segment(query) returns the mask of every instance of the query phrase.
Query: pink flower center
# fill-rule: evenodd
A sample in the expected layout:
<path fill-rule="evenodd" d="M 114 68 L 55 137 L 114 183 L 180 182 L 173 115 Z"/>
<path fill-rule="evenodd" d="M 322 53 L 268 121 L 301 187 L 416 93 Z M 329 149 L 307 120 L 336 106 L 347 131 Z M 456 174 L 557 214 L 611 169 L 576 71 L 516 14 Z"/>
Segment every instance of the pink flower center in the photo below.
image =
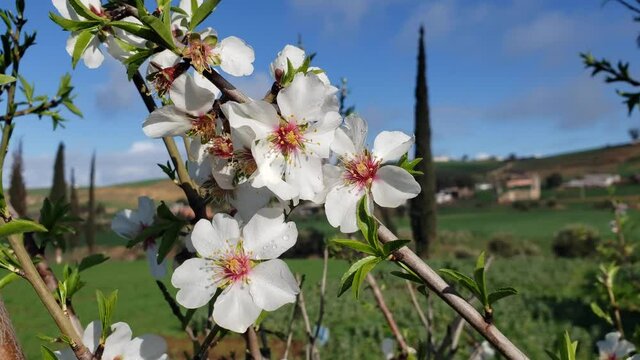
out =
<path fill-rule="evenodd" d="M 227 134 L 222 136 L 217 136 L 213 138 L 212 145 L 209 150 L 211 154 L 217 157 L 224 159 L 231 159 L 234 153 L 233 144 L 231 139 Z"/>
<path fill-rule="evenodd" d="M 202 73 L 208 68 L 209 64 L 215 64 L 215 56 L 210 45 L 206 42 L 196 37 L 192 37 L 189 41 L 188 45 L 184 48 L 183 53 L 183 57 L 187 58 L 191 60 L 191 64 L 195 67 L 198 72 Z"/>
<path fill-rule="evenodd" d="M 99 8 L 94 7 L 96 6 L 90 5 L 89 8 L 90 11 L 96 15 L 100 17 L 106 17 L 105 14 L 104 10 L 101 7 Z"/>
<path fill-rule="evenodd" d="M 270 137 L 271 141 L 275 146 L 283 155 L 287 156 L 293 153 L 296 153 L 300 150 L 304 149 L 304 139 L 301 127 L 294 121 L 289 122 L 284 122 L 277 128 L 274 131 Z"/>
<path fill-rule="evenodd" d="M 150 74 L 147 79 L 153 82 L 157 92 L 158 92 L 158 95 L 163 96 L 168 92 L 172 84 L 177 77 L 184 73 L 185 69 L 183 65 L 181 64 L 176 65 L 165 68 L 163 68 L 159 65 L 151 61 L 150 66 L 157 70 Z"/>
<path fill-rule="evenodd" d="M 374 160 L 369 152 L 365 152 L 358 155 L 353 158 L 343 162 L 345 170 L 344 177 L 345 181 L 349 184 L 354 184 L 361 188 L 369 188 L 376 177 L 376 174 L 380 166 L 380 161 Z"/>
<path fill-rule="evenodd" d="M 247 255 L 240 251 L 230 253 L 222 259 L 220 261 L 220 265 L 222 269 L 222 277 L 229 283 L 234 283 L 238 281 L 245 281 L 250 273 L 251 267 L 251 261 Z"/>
<path fill-rule="evenodd" d="M 257 165 L 252 153 L 250 149 L 244 148 L 239 150 L 234 153 L 235 160 L 236 160 L 238 165 L 237 172 L 236 176 L 240 177 L 244 177 L 249 178 L 257 169 Z"/>
<path fill-rule="evenodd" d="M 192 120 L 192 128 L 188 135 L 200 135 L 202 141 L 205 143 L 215 138 L 216 134 L 215 132 L 216 128 L 215 115 L 210 113 L 200 115 Z"/>

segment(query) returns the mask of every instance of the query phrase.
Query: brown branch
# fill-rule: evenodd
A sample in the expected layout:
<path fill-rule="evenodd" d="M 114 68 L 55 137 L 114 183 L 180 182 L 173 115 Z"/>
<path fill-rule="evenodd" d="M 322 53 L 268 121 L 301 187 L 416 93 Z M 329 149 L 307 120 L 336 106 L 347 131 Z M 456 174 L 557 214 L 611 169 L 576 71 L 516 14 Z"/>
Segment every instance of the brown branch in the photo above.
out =
<path fill-rule="evenodd" d="M 209 332 L 205 338 L 203 342 L 197 355 L 192 359 L 197 360 L 203 360 L 207 358 L 209 350 L 214 344 L 214 340 L 221 328 L 216 325 Z"/>
<path fill-rule="evenodd" d="M 413 305 L 424 327 L 427 335 L 430 331 L 430 324 L 418 301 L 415 291 L 411 282 L 412 281 L 405 281 L 406 285 L 408 291 Z"/>
<path fill-rule="evenodd" d="M 260 350 L 259 342 L 258 339 L 257 334 L 252 325 L 247 330 L 244 335 L 247 346 L 247 350 L 249 354 L 253 360 L 262 360 L 262 356 Z"/>
<path fill-rule="evenodd" d="M 34 113 L 47 110 L 56 107 L 63 102 L 61 99 L 55 99 L 35 106 L 31 106 L 27 108 L 13 112 L 10 116 L 4 115 L 0 116 L 0 121 L 3 122 L 8 120 L 6 119 L 14 119 L 21 116 L 25 116 Z"/>
<path fill-rule="evenodd" d="M 313 354 L 315 359 L 320 359 L 318 349 L 315 344 L 319 335 L 320 330 L 325 310 L 326 281 L 327 277 L 329 251 L 326 245 L 323 252 L 323 269 L 321 282 L 320 287 L 320 295 L 318 315 L 315 331 L 311 340 L 311 347 L 313 350 Z"/>
<path fill-rule="evenodd" d="M 204 71 L 203 74 L 205 78 L 206 78 L 218 88 L 222 93 L 225 96 L 230 100 L 242 103 L 248 102 L 249 98 L 240 91 L 238 90 L 221 75 L 213 69 L 208 70 L 210 71 Z"/>
<path fill-rule="evenodd" d="M 300 294 L 296 295 L 296 300 L 292 308 L 290 320 L 288 325 L 286 345 L 284 353 L 282 359 L 286 360 L 288 358 L 288 354 L 292 343 L 293 335 L 293 325 L 299 304 L 299 295 Z M 304 278 L 297 280 L 298 284 L 298 288 L 301 289 L 304 281 Z"/>
<path fill-rule="evenodd" d="M 376 302 L 394 336 L 397 343 L 400 348 L 401 352 L 401 358 L 406 359 L 409 353 L 408 346 L 391 312 L 386 304 L 384 297 L 374 277 L 371 273 L 367 273 L 366 279 L 373 292 Z"/>
<path fill-rule="evenodd" d="M 478 332 L 483 336 L 504 356 L 508 359 L 522 360 L 529 358 L 520 350 L 493 324 L 487 323 L 482 315 L 470 304 L 463 298 L 417 255 L 407 247 L 403 247 L 393 253 L 395 259 L 403 264 L 421 278 L 429 288 L 459 314 Z M 378 231 L 379 238 L 384 243 L 399 239 L 391 232 L 385 227 L 381 225 Z"/>
<path fill-rule="evenodd" d="M 25 357 L 20 345 L 8 312 L 1 297 L 0 299 L 0 359 L 5 359 L 24 360 Z"/>
<path fill-rule="evenodd" d="M 301 288 L 298 297 L 298 305 L 300 309 L 304 324 L 308 342 L 305 347 L 306 351 L 306 359 L 311 359 L 311 357 L 314 352 L 311 346 L 311 342 L 313 337 L 309 318 L 306 307 L 306 304 L 303 292 Z M 299 280 L 300 283 L 304 280 Z"/>

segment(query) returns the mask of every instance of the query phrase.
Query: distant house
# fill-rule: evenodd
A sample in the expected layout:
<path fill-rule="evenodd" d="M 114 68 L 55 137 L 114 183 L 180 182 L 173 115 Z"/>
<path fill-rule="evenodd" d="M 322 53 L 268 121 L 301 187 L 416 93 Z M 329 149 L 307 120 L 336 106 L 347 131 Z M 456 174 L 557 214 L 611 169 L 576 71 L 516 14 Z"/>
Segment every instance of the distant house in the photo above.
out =
<path fill-rule="evenodd" d="M 436 193 L 436 200 L 437 204 L 443 204 L 452 202 L 458 199 L 470 198 L 474 196 L 474 191 L 468 187 L 450 187 L 442 189 Z"/>
<path fill-rule="evenodd" d="M 498 199 L 498 203 L 511 203 L 516 201 L 539 200 L 541 193 L 540 178 L 537 173 L 533 173 L 529 174 L 525 173 L 520 174 L 512 173 L 514 174 L 509 174 L 501 181 L 497 187 Z"/>
<path fill-rule="evenodd" d="M 493 184 L 486 182 L 484 183 L 476 183 L 474 186 L 475 190 L 478 191 L 485 191 L 490 190 L 494 188 Z"/>
<path fill-rule="evenodd" d="M 586 174 L 583 178 L 579 179 L 573 179 L 565 183 L 565 187 L 573 188 L 594 187 L 606 188 L 621 181 L 620 175 L 616 174 Z"/>
<path fill-rule="evenodd" d="M 445 162 L 449 162 L 451 160 L 449 156 L 436 156 L 433 158 L 434 162 L 438 162 L 442 163 Z"/>

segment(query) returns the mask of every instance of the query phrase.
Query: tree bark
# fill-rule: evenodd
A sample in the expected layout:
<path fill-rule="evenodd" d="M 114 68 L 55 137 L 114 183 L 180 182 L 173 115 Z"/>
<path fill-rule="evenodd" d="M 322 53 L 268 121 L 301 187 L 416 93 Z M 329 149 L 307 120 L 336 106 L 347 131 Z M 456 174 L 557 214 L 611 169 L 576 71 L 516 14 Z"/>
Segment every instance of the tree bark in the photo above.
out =
<path fill-rule="evenodd" d="M 410 201 L 410 217 L 413 236 L 418 254 L 423 257 L 428 256 L 430 246 L 436 239 L 436 203 L 435 199 L 436 183 L 436 177 L 431 148 L 431 137 L 430 114 L 428 99 L 428 91 L 426 75 L 426 58 L 424 40 L 424 28 L 420 27 L 420 33 L 418 59 L 418 70 L 415 94 L 416 98 L 415 113 L 415 135 L 416 139 L 415 158 L 423 158 L 422 162 L 416 166 L 416 170 L 423 172 L 423 175 L 417 175 L 416 179 L 420 185 L 422 190 L 418 196 Z"/>
<path fill-rule="evenodd" d="M 11 360 L 9 359 L 21 360 L 26 359 L 20 345 L 7 310 L 1 297 L 0 298 L 0 359 L 4 359 Z"/>

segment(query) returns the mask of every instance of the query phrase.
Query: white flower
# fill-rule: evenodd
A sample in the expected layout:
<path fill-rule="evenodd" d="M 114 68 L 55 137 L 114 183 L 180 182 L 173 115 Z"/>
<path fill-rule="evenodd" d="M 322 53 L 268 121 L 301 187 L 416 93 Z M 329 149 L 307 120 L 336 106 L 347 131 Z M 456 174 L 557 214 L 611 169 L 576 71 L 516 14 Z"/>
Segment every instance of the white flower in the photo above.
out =
<path fill-rule="evenodd" d="M 130 240 L 134 239 L 146 228 L 152 225 L 154 221 L 156 210 L 153 200 L 145 196 L 138 197 L 138 210 L 125 209 L 117 213 L 111 223 L 111 228 L 115 233 L 124 238 Z M 166 273 L 166 259 L 160 264 L 157 263 L 158 245 L 155 238 L 149 238 L 144 240 L 143 244 L 150 268 L 151 273 L 154 278 L 159 279 L 163 278 Z"/>
<path fill-rule="evenodd" d="M 277 103 L 280 109 L 280 115 L 271 104 L 263 101 L 254 101 L 242 104 L 229 102 L 222 105 L 222 110 L 228 119 L 232 128 L 249 127 L 254 132 L 256 140 L 252 146 L 252 153 L 257 165 L 257 169 L 252 185 L 257 188 L 265 186 L 282 200 L 290 200 L 296 198 L 311 200 L 323 189 L 322 160 L 330 156 L 330 145 L 334 138 L 335 130 L 341 122 L 335 92 L 323 84 L 315 74 L 306 74 L 299 73 L 295 77 L 290 86 L 280 91 L 277 97 Z"/>
<path fill-rule="evenodd" d="M 627 340 L 621 339 L 621 334 L 618 332 L 611 332 L 605 335 L 605 339 L 597 342 L 596 344 L 598 348 L 600 360 L 621 360 L 635 350 L 635 346 Z"/>
<path fill-rule="evenodd" d="M 381 349 L 384 355 L 386 360 L 392 359 L 395 355 L 395 350 L 396 344 L 394 340 L 390 338 L 384 338 L 381 344 Z"/>
<path fill-rule="evenodd" d="M 143 130 L 146 135 L 153 138 L 182 135 L 188 132 L 194 135 L 199 135 L 206 140 L 215 136 L 216 122 L 215 115 L 210 112 L 216 97 L 221 93 L 201 75 L 196 73 L 193 77 L 188 74 L 184 74 L 173 81 L 169 93 L 174 105 L 167 105 L 153 111 L 147 118 L 143 124 Z"/>
<path fill-rule="evenodd" d="M 149 64 L 147 68 L 147 80 L 151 81 L 154 85 L 156 90 L 160 96 L 164 96 L 168 92 L 176 78 L 183 74 L 187 70 L 177 66 L 182 59 L 171 50 L 164 50 L 149 57 Z"/>
<path fill-rule="evenodd" d="M 365 147 L 367 129 L 366 122 L 357 116 L 350 116 L 345 119 L 345 125 L 336 131 L 335 139 L 332 145 L 332 150 L 340 157 L 339 166 L 325 165 L 325 174 L 334 174 L 334 178 L 325 179 L 328 190 L 325 202 L 325 211 L 329 222 L 332 226 L 337 227 L 345 234 L 357 231 L 356 212 L 357 204 L 365 194 L 372 195 L 372 200 L 380 206 L 393 208 L 402 205 L 405 201 L 418 195 L 420 191 L 420 186 L 406 170 L 394 165 L 384 165 L 384 163 L 396 161 L 411 148 L 414 138 L 398 131 L 390 132 L 386 131 L 379 134 L 375 139 L 372 151 L 368 151 Z M 366 204 L 371 208 L 372 204 Z"/>
<path fill-rule="evenodd" d="M 105 339 L 101 360 L 120 360 L 124 359 L 147 360 L 165 360 L 169 358 L 166 353 L 167 349 L 165 340 L 161 337 L 149 334 L 138 337 L 132 339 L 132 331 L 127 323 L 119 322 L 111 325 L 111 334 Z M 97 320 L 90 323 L 85 330 L 82 339 L 83 344 L 93 353 L 98 348 L 102 330 L 102 326 L 100 321 Z M 64 350 L 53 352 L 59 360 L 75 360 L 76 356 L 70 348 L 65 348 Z"/>
<path fill-rule="evenodd" d="M 96 30 L 96 31 L 84 50 L 81 57 L 86 66 L 91 69 L 99 67 L 104 60 L 104 56 L 100 47 L 100 45 L 103 41 L 109 53 L 118 61 L 123 61 L 132 54 L 131 47 L 143 48 L 145 45 L 145 40 L 115 27 L 104 27 Z M 68 0 L 52 0 L 53 4 L 63 18 L 76 21 L 88 20 L 76 13 Z M 89 11 L 99 17 L 107 17 L 101 4 L 100 0 L 79 0 Z M 71 33 L 66 44 L 66 50 L 71 57 L 73 54 L 80 32 L 76 31 Z M 136 18 L 129 16 L 122 19 L 120 21 L 142 24 Z"/>
<path fill-rule="evenodd" d="M 276 70 L 281 70 L 283 76 L 286 75 L 288 68 L 288 64 L 287 60 L 289 61 L 294 69 L 300 68 L 303 64 L 306 58 L 305 51 L 293 45 L 286 45 L 277 55 L 273 62 L 270 65 L 270 73 L 273 79 L 277 81 L 281 81 L 276 75 Z M 330 81 L 324 71 L 317 67 L 309 67 L 308 71 L 315 71 L 318 77 L 324 84 L 328 86 L 330 85 Z"/>
<path fill-rule="evenodd" d="M 254 50 L 241 39 L 234 36 L 230 36 L 219 41 L 215 29 L 209 28 L 200 33 L 191 33 L 188 37 L 188 41 L 182 52 L 183 57 L 190 59 L 191 63 L 199 73 L 209 70 L 209 66 L 220 66 L 222 70 L 231 75 L 236 76 L 244 76 L 252 74 L 254 69 L 253 64 L 255 57 Z"/>
<path fill-rule="evenodd" d="M 238 221 L 225 214 L 216 214 L 211 222 L 203 219 L 196 223 L 191 234 L 191 241 L 201 258 L 193 258 L 186 261 L 175 270 L 172 277 L 172 285 L 179 289 L 175 299 L 184 307 L 194 309 L 205 305 L 212 299 L 218 288 L 224 289 L 215 301 L 212 316 L 216 324 L 226 329 L 241 333 L 253 324 L 263 310 L 272 311 L 287 303 L 293 303 L 299 290 L 296 282 L 287 265 L 277 257 L 295 244 L 297 237 L 297 230 L 293 222 L 284 223 L 284 214 L 278 209 L 261 209 L 241 230 Z"/>

